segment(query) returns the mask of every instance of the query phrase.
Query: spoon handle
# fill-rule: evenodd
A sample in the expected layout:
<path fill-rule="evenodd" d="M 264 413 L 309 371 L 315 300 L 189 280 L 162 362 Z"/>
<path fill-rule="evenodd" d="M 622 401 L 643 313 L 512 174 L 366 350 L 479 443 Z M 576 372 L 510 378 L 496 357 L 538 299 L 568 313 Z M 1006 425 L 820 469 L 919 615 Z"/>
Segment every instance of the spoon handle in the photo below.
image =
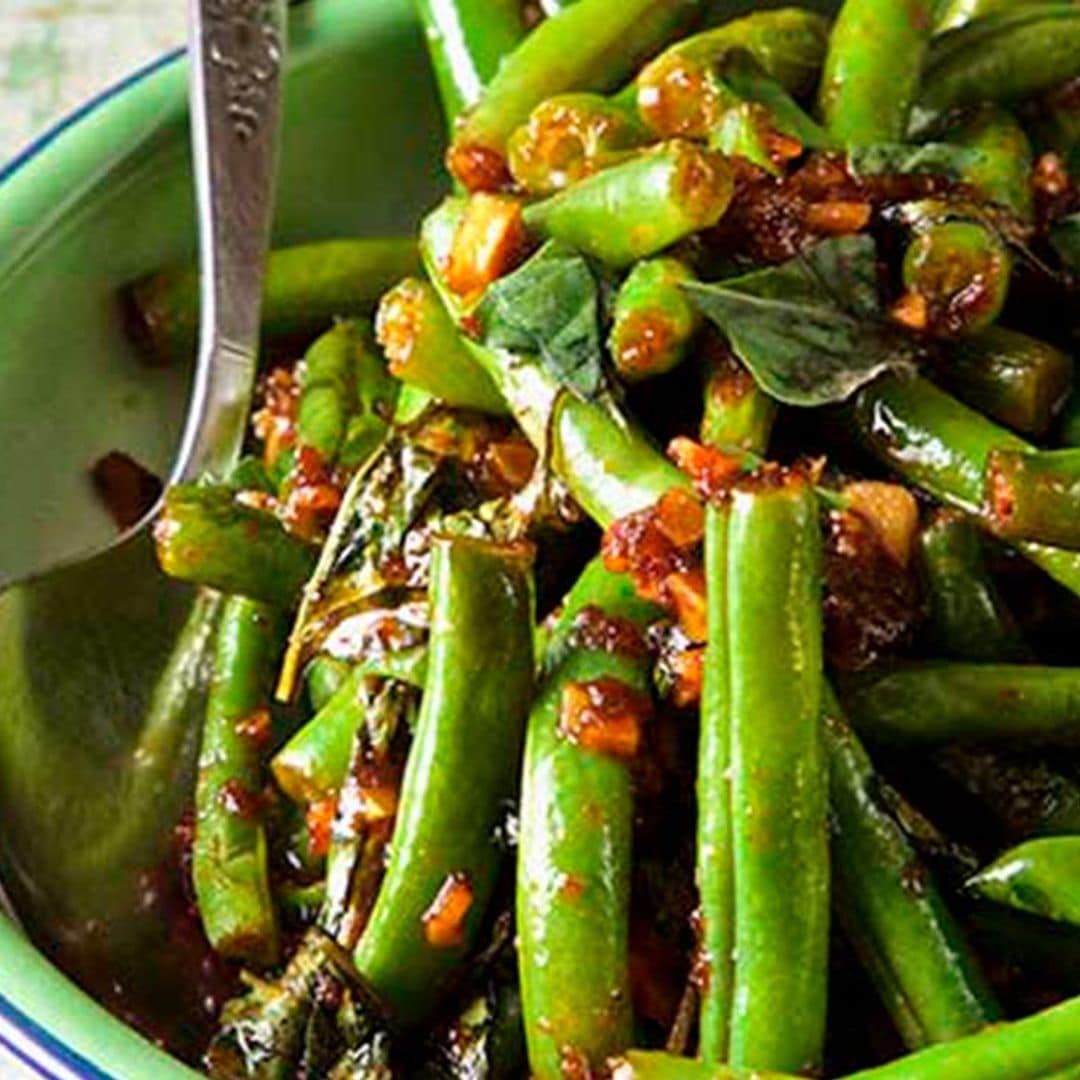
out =
<path fill-rule="evenodd" d="M 242 444 L 255 376 L 261 295 L 272 216 L 280 116 L 281 73 L 285 42 L 285 0 L 189 0 L 191 79 L 191 129 L 198 208 L 201 281 L 199 353 L 188 420 L 172 480 L 178 482 L 226 472 L 236 460 Z"/>

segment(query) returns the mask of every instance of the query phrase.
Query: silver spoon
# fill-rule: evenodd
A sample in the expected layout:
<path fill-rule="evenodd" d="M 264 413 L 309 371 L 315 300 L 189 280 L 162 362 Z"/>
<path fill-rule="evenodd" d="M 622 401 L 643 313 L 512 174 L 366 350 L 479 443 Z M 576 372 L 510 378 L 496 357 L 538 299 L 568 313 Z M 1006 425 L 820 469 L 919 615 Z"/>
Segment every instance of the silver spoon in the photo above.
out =
<path fill-rule="evenodd" d="M 166 579 L 156 567 L 150 531 L 157 507 L 108 547 L 49 569 L 0 593 L 0 867 L 14 905 L 30 924 L 67 923 L 102 912 L 106 894 L 118 894 L 125 879 L 153 858 L 178 806 L 180 774 L 189 763 L 213 604 L 203 600 L 193 607 L 194 591 Z M 263 275 L 273 208 L 285 32 L 285 0 L 190 0 L 191 125 L 198 208 L 201 280 L 200 346 L 186 425 L 168 481 L 175 483 L 227 472 L 239 455 L 252 396 Z M 3 641 L 21 641 L 15 656 L 4 657 Z"/>

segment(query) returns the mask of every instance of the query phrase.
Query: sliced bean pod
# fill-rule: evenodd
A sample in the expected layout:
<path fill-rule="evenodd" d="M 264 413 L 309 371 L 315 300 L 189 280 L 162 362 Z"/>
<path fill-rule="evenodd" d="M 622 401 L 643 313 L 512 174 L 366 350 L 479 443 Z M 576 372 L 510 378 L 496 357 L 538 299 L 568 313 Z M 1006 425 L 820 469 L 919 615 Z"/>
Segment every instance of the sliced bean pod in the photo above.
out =
<path fill-rule="evenodd" d="M 734 183 L 730 167 L 722 156 L 680 139 L 655 147 L 626 162 L 603 171 L 547 199 L 524 208 L 524 220 L 529 229 L 543 236 L 564 242 L 614 268 L 622 268 L 658 252 L 689 235 L 715 224 L 725 212 L 733 195 Z"/>
<path fill-rule="evenodd" d="M 304 675 L 308 701 L 313 711 L 317 713 L 341 687 L 348 677 L 352 665 L 347 661 L 324 655 L 320 655 L 309 662 Z"/>
<path fill-rule="evenodd" d="M 984 898 L 1052 920 L 1080 926 L 1080 836 L 1060 836 L 1029 841 L 1003 854 L 968 881 L 968 888 Z"/>
<path fill-rule="evenodd" d="M 924 379 L 887 376 L 874 382 L 856 397 L 853 413 L 856 433 L 867 450 L 912 482 L 948 504 L 976 515 L 981 509 L 986 462 L 993 448 L 1031 449 L 1027 443 L 964 406 Z M 1016 544 L 1018 550 L 1068 590 L 1080 596 L 1080 557 L 1073 551 L 1024 541 Z"/>
<path fill-rule="evenodd" d="M 629 984 L 629 924 L 631 849 L 633 808 L 629 764 L 649 709 L 649 654 L 642 635 L 654 612 L 633 595 L 623 594 L 622 602 L 605 587 L 597 595 L 610 602 L 578 609 L 563 657 L 546 679 L 530 715 L 523 769 L 517 885 L 517 922 L 523 1003 L 530 1072 L 542 1080 L 562 1080 L 568 1047 L 578 1060 L 597 1066 L 630 1044 L 633 1020 Z"/>
<path fill-rule="evenodd" d="M 538 104 L 560 94 L 575 91 L 608 91 L 628 80 L 640 63 L 693 21 L 701 5 L 695 0 L 631 0 L 615 5 L 606 0 L 581 0 L 535 28 L 506 59 L 473 110 L 464 118 L 448 154 L 449 171 L 469 190 L 488 190 L 502 186 L 509 177 L 505 156 L 509 138 Z"/>
<path fill-rule="evenodd" d="M 630 153 L 651 142 L 651 136 L 638 119 L 632 103 L 596 94 L 561 94 L 541 103 L 530 114 L 527 122 L 515 131 L 508 144 L 508 162 L 510 171 L 517 184 L 532 195 L 549 195 L 626 158 Z"/>
<path fill-rule="evenodd" d="M 725 112 L 740 101 L 737 95 L 724 81 L 723 68 L 735 53 L 750 57 L 762 72 L 776 81 L 785 90 L 798 96 L 812 90 L 825 53 L 827 22 L 820 16 L 793 6 L 777 11 L 757 12 L 680 41 L 643 68 L 637 79 L 638 109 L 645 123 L 659 136 L 707 139 L 716 130 Z"/>
<path fill-rule="evenodd" d="M 890 806 L 900 796 L 886 792 L 859 740 L 844 719 L 832 694 L 826 693 L 826 743 L 829 760 L 835 908 L 845 932 L 877 988 L 906 1045 L 912 1050 L 972 1033 L 1001 1018 L 1001 1012 L 966 941 Z"/>
<path fill-rule="evenodd" d="M 391 1007 L 403 1027 L 423 1022 L 477 938 L 501 858 L 493 834 L 504 802 L 513 792 L 533 677 L 531 552 L 520 546 L 499 546 L 476 540 L 439 538 L 434 542 L 431 573 L 432 625 L 429 665 L 415 739 L 407 761 L 387 871 L 370 919 L 355 952 L 356 967 Z"/>
<path fill-rule="evenodd" d="M 1017 661 L 1030 658 L 1030 654 L 1017 625 L 987 570 L 980 531 L 971 519 L 951 511 L 940 511 L 922 532 L 919 539 L 922 570 L 930 601 L 930 611 L 927 632 L 936 655 L 952 659 L 974 661 Z"/>
<path fill-rule="evenodd" d="M 888 672 L 851 676 L 842 683 L 842 699 L 858 731 L 874 741 L 913 745 L 930 745 L 958 741 L 1010 742 L 1075 746 L 1080 744 L 1080 669 L 1023 665 L 921 662 L 906 664 Z"/>
<path fill-rule="evenodd" d="M 1080 74 L 1080 10 L 1074 4 L 1046 1 L 1012 4 L 979 18 L 935 40 L 928 55 L 919 95 L 912 113 L 911 133 L 922 136 L 953 109 L 989 102 L 1008 105 L 1051 89 Z"/>
<path fill-rule="evenodd" d="M 922 313 L 914 327 L 939 337 L 954 338 L 975 334 L 985 329 L 999 317 L 1007 298 L 1013 262 L 1004 243 L 994 230 L 983 224 L 967 221 L 946 221 L 930 225 L 916 234 L 906 251 L 903 262 L 903 282 L 908 294 L 906 300 L 916 300 Z"/>
<path fill-rule="evenodd" d="M 417 9 L 434 70 L 445 115 L 451 131 L 463 112 L 477 103 L 485 87 L 497 71 L 501 62 L 526 36 L 521 0 L 417 0 Z"/>
<path fill-rule="evenodd" d="M 475 361 L 433 287 L 427 282 L 417 278 L 407 278 L 383 296 L 377 315 L 376 332 L 380 343 L 386 351 L 392 374 L 454 407 L 475 409 L 498 415 L 506 412 L 506 406 L 489 376 Z"/>
<path fill-rule="evenodd" d="M 1073 549 L 1080 547 L 1080 450 L 1072 449 L 1036 452 L 1002 448 L 991 450 L 987 462 L 985 500 L 987 515 L 995 531 L 1004 538 L 1031 540 Z"/>
<path fill-rule="evenodd" d="M 420 269 L 416 243 L 410 238 L 328 241 L 275 250 L 268 257 L 261 310 L 263 339 L 311 340 L 337 317 L 371 314 L 382 293 L 401 278 Z M 189 360 L 194 353 L 198 329 L 199 271 L 190 267 L 173 267 L 158 271 L 134 283 L 129 290 L 135 332 L 144 338 L 159 363 Z"/>
<path fill-rule="evenodd" d="M 632 269 L 620 288 L 616 298 L 609 348 L 615 368 L 627 381 L 635 382 L 668 372 L 682 361 L 692 340 L 702 324 L 702 316 L 679 286 L 693 277 L 691 269 L 682 262 L 672 257 L 662 257 L 640 262 Z"/>
<path fill-rule="evenodd" d="M 700 435 L 703 442 L 711 446 L 736 448 L 762 453 L 766 450 L 777 412 L 776 402 L 762 391 L 753 377 L 729 350 L 710 350 L 706 358 L 704 409 L 700 427 Z"/>
<path fill-rule="evenodd" d="M 161 569 L 171 576 L 288 609 L 295 604 L 316 563 L 316 552 L 310 545 L 289 533 L 274 515 L 239 503 L 229 488 L 190 484 L 172 486 L 166 493 L 162 512 L 153 530 Z"/>
<path fill-rule="evenodd" d="M 1030 139 L 1015 118 L 1004 110 L 993 106 L 984 106 L 948 134 L 949 141 L 980 151 L 974 163 L 965 169 L 964 179 L 989 201 L 1010 209 L 1023 221 L 1030 221 L 1033 215 L 1032 177 L 1033 153 Z"/>
<path fill-rule="evenodd" d="M 831 33 L 819 95 L 819 107 L 829 133 L 849 147 L 902 140 L 907 126 L 910 110 L 917 91 L 931 32 L 930 0 L 845 0 Z"/>
<path fill-rule="evenodd" d="M 284 619 L 270 607 L 234 596 L 226 602 L 217 632 L 213 674 L 199 759 L 192 869 L 197 906 L 208 940 L 218 953 L 262 968 L 277 962 L 279 950 L 277 919 L 268 879 L 266 835 L 260 809 L 263 783 L 261 753 L 271 735 L 269 705 L 275 667 L 284 639 Z"/>
<path fill-rule="evenodd" d="M 966 404 L 1019 433 L 1036 436 L 1046 434 L 1071 390 L 1074 365 L 1070 356 L 1052 345 L 999 326 L 992 326 L 980 333 L 956 342 L 951 348 L 946 361 L 939 370 L 939 381 Z"/>

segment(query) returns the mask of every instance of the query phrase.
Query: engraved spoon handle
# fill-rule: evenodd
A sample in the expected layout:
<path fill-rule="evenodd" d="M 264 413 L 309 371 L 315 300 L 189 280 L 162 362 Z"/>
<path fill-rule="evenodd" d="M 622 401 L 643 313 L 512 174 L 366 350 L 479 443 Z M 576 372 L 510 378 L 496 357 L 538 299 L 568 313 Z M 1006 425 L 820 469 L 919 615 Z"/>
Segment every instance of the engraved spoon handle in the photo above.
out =
<path fill-rule="evenodd" d="M 189 0 L 191 81 L 191 129 L 198 212 L 201 282 L 199 351 L 188 420 L 171 481 L 189 481 L 207 473 L 220 476 L 234 464 L 242 445 L 254 382 L 263 278 L 272 218 L 280 113 L 282 59 L 285 46 L 285 0 Z"/>

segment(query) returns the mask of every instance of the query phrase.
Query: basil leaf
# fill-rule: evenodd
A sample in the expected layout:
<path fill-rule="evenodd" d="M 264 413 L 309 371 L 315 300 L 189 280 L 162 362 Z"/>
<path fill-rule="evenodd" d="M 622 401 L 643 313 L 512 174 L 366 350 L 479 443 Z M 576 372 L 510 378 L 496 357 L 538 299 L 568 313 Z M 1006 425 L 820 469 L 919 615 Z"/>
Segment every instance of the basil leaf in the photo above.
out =
<path fill-rule="evenodd" d="M 717 283 L 691 283 L 684 286 L 699 310 L 725 333 L 734 350 L 766 393 L 784 403 L 806 407 L 841 401 L 886 370 L 908 365 L 914 351 L 901 335 L 884 321 L 877 291 L 875 246 L 872 238 L 861 235 L 825 240 L 789 262 Z"/>
<path fill-rule="evenodd" d="M 848 159 L 849 169 L 854 177 L 918 174 L 935 176 L 950 180 L 961 181 L 984 166 L 990 155 L 982 149 L 943 142 L 921 144 L 883 143 L 850 148 Z"/>
<path fill-rule="evenodd" d="M 563 387 L 586 399 L 599 397 L 605 388 L 600 327 L 600 287 L 590 265 L 580 253 L 552 240 L 515 271 L 491 284 L 477 309 L 486 346 L 536 354 Z"/>

